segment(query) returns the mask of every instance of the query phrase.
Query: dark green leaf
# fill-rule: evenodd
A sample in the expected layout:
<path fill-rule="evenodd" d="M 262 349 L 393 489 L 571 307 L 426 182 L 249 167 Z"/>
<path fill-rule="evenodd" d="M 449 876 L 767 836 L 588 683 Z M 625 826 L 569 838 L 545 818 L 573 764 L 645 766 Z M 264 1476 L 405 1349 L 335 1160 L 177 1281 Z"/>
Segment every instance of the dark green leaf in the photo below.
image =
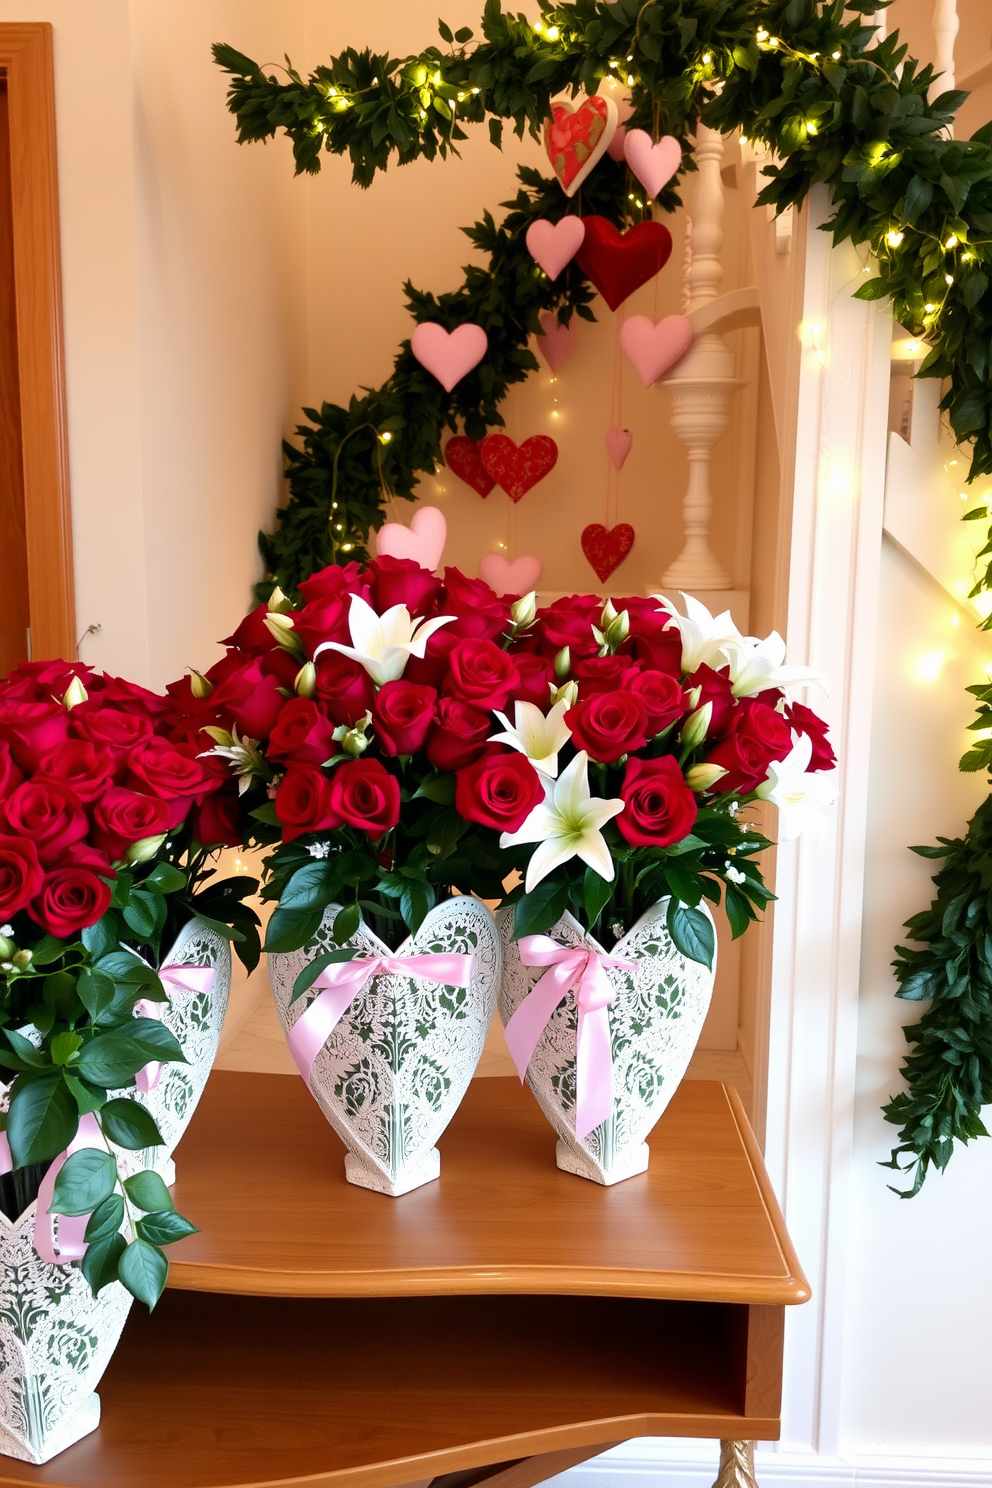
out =
<path fill-rule="evenodd" d="M 689 959 L 699 962 L 711 970 L 715 951 L 715 937 L 713 927 L 707 915 L 700 909 L 687 907 L 673 897 L 669 901 L 666 924 L 676 948 Z"/>
<path fill-rule="evenodd" d="M 119 1262 L 127 1243 L 122 1234 L 114 1232 L 102 1236 L 88 1245 L 81 1262 L 81 1269 L 95 1296 L 106 1286 L 117 1280 Z"/>
<path fill-rule="evenodd" d="M 113 1193 L 117 1179 L 116 1163 L 111 1153 L 98 1149 L 83 1149 L 69 1156 L 58 1172 L 55 1181 L 53 1199 L 48 1212 L 75 1216 L 89 1214 Z"/>
<path fill-rule="evenodd" d="M 63 1152 L 76 1133 L 79 1116 L 76 1104 L 63 1079 L 61 1069 L 37 1073 L 33 1071 L 20 1075 L 13 1084 L 6 1129 L 15 1168 L 51 1159 Z"/>
<path fill-rule="evenodd" d="M 341 908 L 335 918 L 332 933 L 338 944 L 343 946 L 357 931 L 362 921 L 361 909 L 357 903 L 352 903 Z"/>
<path fill-rule="evenodd" d="M 168 1275 L 168 1263 L 163 1253 L 158 1247 L 138 1238 L 129 1243 L 118 1260 L 118 1276 L 123 1285 L 138 1301 L 143 1301 L 152 1311 L 164 1290 Z"/>
<path fill-rule="evenodd" d="M 81 930 L 81 939 L 85 948 L 96 961 L 113 950 L 117 943 L 117 934 L 115 917 L 108 912 L 92 925 Z"/>
<path fill-rule="evenodd" d="M 149 1060 L 148 1052 L 135 1041 L 120 1034 L 98 1035 L 87 1043 L 79 1055 L 75 1068 L 81 1076 L 93 1084 L 105 1088 L 121 1086 L 131 1079 Z"/>
<path fill-rule="evenodd" d="M 123 1185 L 129 1199 L 140 1209 L 150 1212 L 173 1209 L 174 1205 L 168 1189 L 160 1175 L 151 1169 L 141 1171 L 125 1180 Z"/>
<path fill-rule="evenodd" d="M 161 893 L 166 894 L 178 892 L 186 887 L 187 879 L 186 874 L 172 864 L 164 861 L 156 863 L 152 870 L 143 881 L 143 887 Z"/>
<path fill-rule="evenodd" d="M 124 1097 L 119 1097 L 106 1103 L 100 1111 L 100 1120 L 103 1131 L 109 1140 L 128 1150 L 138 1150 L 148 1147 L 162 1145 L 162 1137 L 150 1112 L 135 1100 Z"/>
<path fill-rule="evenodd" d="M 174 1211 L 166 1210 L 161 1212 L 151 1213 L 138 1221 L 137 1228 L 139 1237 L 156 1246 L 164 1246 L 175 1242 L 198 1232 L 197 1228 L 187 1219 Z"/>
<path fill-rule="evenodd" d="M 125 1212 L 124 1198 L 118 1193 L 113 1193 L 99 1204 L 92 1212 L 86 1227 L 84 1237 L 87 1243 L 106 1239 L 118 1232 L 123 1221 Z"/>
<path fill-rule="evenodd" d="M 514 908 L 514 928 L 513 939 L 518 940 L 525 935 L 547 932 L 564 914 L 567 902 L 567 885 L 545 880 L 518 901 Z"/>

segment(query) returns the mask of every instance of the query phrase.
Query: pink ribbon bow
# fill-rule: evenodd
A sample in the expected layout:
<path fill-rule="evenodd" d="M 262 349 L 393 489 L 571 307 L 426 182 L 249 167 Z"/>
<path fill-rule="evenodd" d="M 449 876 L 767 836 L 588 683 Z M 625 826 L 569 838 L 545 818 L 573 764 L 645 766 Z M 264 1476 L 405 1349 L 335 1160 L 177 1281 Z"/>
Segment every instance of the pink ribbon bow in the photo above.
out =
<path fill-rule="evenodd" d="M 562 946 L 544 934 L 521 937 L 518 948 L 523 966 L 549 968 L 521 1002 L 505 1026 L 505 1040 L 521 1081 L 525 1079 L 533 1053 L 553 1013 L 569 991 L 573 991 L 577 1007 L 575 1135 L 580 1141 L 613 1113 L 613 1064 L 608 1010 L 615 996 L 606 974 L 607 966 L 633 972 L 637 963 L 615 958 L 588 948 Z"/>
<path fill-rule="evenodd" d="M 86 1113 L 81 1117 L 75 1135 L 64 1152 L 54 1159 L 41 1182 L 38 1192 L 33 1240 L 35 1249 L 42 1260 L 52 1264 L 64 1264 L 81 1258 L 86 1251 L 85 1230 L 90 1216 L 64 1216 L 47 1213 L 54 1196 L 55 1181 L 59 1171 L 70 1155 L 85 1148 L 99 1148 L 105 1150 L 106 1145 L 93 1113 Z M 11 1172 L 13 1167 L 7 1134 L 3 1131 L 0 1135 L 0 1174 Z M 58 1218 L 58 1249 L 55 1244 L 55 1222 Z"/>
<path fill-rule="evenodd" d="M 208 994 L 212 991 L 215 979 L 215 970 L 211 965 L 204 966 L 172 964 L 162 967 L 158 974 L 161 981 L 173 989 Z M 150 1061 L 136 1074 L 136 1088 L 146 1094 L 155 1089 L 161 1079 L 162 1061 Z M 142 998 L 134 1004 L 134 1016 L 162 1020 L 166 1004 Z"/>
<path fill-rule="evenodd" d="M 467 987 L 470 981 L 474 955 L 444 953 L 422 955 L 357 957 L 347 962 L 332 963 L 319 974 L 313 985 L 323 989 L 296 1022 L 287 1035 L 288 1047 L 303 1078 L 309 1084 L 313 1064 L 339 1021 L 360 991 L 373 976 L 385 974 L 414 976 L 449 986 Z"/>

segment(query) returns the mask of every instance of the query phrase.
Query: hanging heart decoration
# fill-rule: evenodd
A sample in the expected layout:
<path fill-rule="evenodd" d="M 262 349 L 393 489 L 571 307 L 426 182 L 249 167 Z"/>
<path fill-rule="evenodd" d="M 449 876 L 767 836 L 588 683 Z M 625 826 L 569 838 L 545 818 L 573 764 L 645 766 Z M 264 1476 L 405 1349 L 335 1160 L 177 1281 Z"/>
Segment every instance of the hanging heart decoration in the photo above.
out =
<path fill-rule="evenodd" d="M 413 516 L 409 527 L 397 522 L 384 524 L 377 534 L 377 555 L 412 560 L 432 573 L 439 565 L 446 541 L 446 522 L 443 513 L 436 507 L 427 506 L 418 508 Z"/>
<path fill-rule="evenodd" d="M 677 171 L 682 161 L 682 149 L 678 139 L 670 135 L 664 136 L 655 144 L 650 134 L 642 129 L 625 130 L 624 147 L 624 156 L 633 173 L 644 187 L 650 198 L 655 198 Z"/>
<path fill-rule="evenodd" d="M 620 122 L 608 148 L 607 152 L 611 159 L 621 163 L 625 158 L 625 147 L 626 129 L 624 124 Z"/>
<path fill-rule="evenodd" d="M 586 99 L 577 108 L 568 102 L 558 102 L 552 105 L 552 117 L 544 124 L 544 145 L 553 169 L 566 196 L 572 197 L 606 151 L 616 131 L 618 120 L 617 106 L 611 98 L 595 95 Z"/>
<path fill-rule="evenodd" d="M 614 160 L 620 162 L 624 160 L 624 142 L 626 131 L 625 126 L 633 111 L 633 107 L 628 85 L 624 84 L 615 75 L 607 74 L 601 81 L 596 91 L 601 95 L 611 98 L 618 108 L 618 125 L 607 149 L 607 154 Z"/>
<path fill-rule="evenodd" d="M 529 254 L 553 282 L 574 257 L 581 245 L 585 235 L 585 227 L 582 219 L 576 216 L 567 216 L 554 223 L 542 218 L 533 222 L 527 230 L 525 241 Z"/>
<path fill-rule="evenodd" d="M 550 472 L 558 459 L 558 448 L 553 438 L 543 435 L 531 436 L 519 446 L 506 434 L 493 433 L 486 436 L 481 445 L 481 457 L 485 469 L 515 503 Z"/>
<path fill-rule="evenodd" d="M 479 565 L 479 577 L 489 584 L 497 595 L 523 595 L 537 588 L 542 574 L 541 561 L 532 555 L 522 555 L 511 562 L 501 553 L 489 553 L 482 558 Z"/>
<path fill-rule="evenodd" d="M 632 526 L 624 522 L 610 529 L 597 523 L 588 525 L 581 534 L 581 546 L 588 561 L 601 582 L 605 582 L 629 554 L 634 543 L 635 534 Z"/>
<path fill-rule="evenodd" d="M 655 323 L 646 316 L 633 316 L 620 328 L 619 337 L 621 349 L 638 372 L 645 386 L 650 386 L 681 359 L 690 348 L 693 338 L 692 324 L 684 315 L 671 315 Z"/>
<path fill-rule="evenodd" d="M 445 462 L 451 471 L 481 496 L 486 497 L 492 490 L 496 482 L 485 469 L 482 462 L 480 444 L 465 435 L 456 435 L 447 442 L 443 453 Z"/>
<path fill-rule="evenodd" d="M 556 374 L 573 349 L 576 336 L 577 322 L 574 316 L 567 326 L 561 323 L 553 311 L 547 311 L 540 314 L 539 321 L 541 329 L 537 337 L 537 348 L 552 372 Z"/>
<path fill-rule="evenodd" d="M 610 459 L 616 470 L 620 472 L 626 460 L 632 446 L 632 433 L 629 429 L 612 427 L 606 433 L 606 443 Z"/>
<path fill-rule="evenodd" d="M 594 215 L 583 218 L 586 236 L 576 258 L 578 265 L 614 311 L 633 293 L 657 274 L 668 260 L 672 250 L 672 236 L 663 224 L 648 220 L 634 225 L 623 234 L 606 218 Z"/>
<path fill-rule="evenodd" d="M 449 332 L 437 322 L 425 321 L 416 326 L 411 337 L 411 350 L 414 356 L 441 384 L 448 392 L 485 357 L 488 347 L 488 339 L 482 327 L 473 323 L 464 323 Z"/>

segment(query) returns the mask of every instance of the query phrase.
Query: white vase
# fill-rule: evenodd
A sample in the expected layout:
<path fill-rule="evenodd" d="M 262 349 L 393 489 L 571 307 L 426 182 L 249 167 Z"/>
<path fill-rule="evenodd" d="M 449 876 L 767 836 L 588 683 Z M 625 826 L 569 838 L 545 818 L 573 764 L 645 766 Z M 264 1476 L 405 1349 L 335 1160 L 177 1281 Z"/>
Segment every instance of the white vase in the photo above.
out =
<path fill-rule="evenodd" d="M 15 1222 L 0 1213 L 0 1454 L 35 1464 L 45 1463 L 96 1428 L 100 1419 L 100 1402 L 95 1390 L 117 1345 L 133 1299 L 119 1282 L 111 1283 L 95 1299 L 77 1261 L 60 1266 L 43 1261 L 34 1250 L 33 1240 L 37 1202 L 33 1201 Z"/>
<path fill-rule="evenodd" d="M 527 1080 L 543 1112 L 559 1136 L 555 1158 L 560 1169 L 608 1186 L 645 1171 L 650 1157 L 645 1139 L 658 1121 L 684 1075 L 701 1032 L 710 1002 L 715 972 L 678 952 L 665 926 L 668 898 L 653 905 L 608 954 L 637 963 L 633 972 L 607 966 L 605 973 L 615 994 L 608 1011 L 613 1067 L 613 1113 L 581 1140 L 575 1134 L 577 1008 L 574 993 L 568 991 L 541 1034 L 528 1067 Z M 544 968 L 523 966 L 513 934 L 513 913 L 510 909 L 499 918 L 504 967 L 498 1008 L 504 1025 L 544 973 Z M 549 936 L 563 946 L 603 951 L 568 912 L 550 929 Z"/>
<path fill-rule="evenodd" d="M 121 1172 L 128 1175 L 148 1167 L 159 1173 L 169 1186 L 175 1181 L 175 1165 L 171 1158 L 196 1109 L 215 1059 L 228 1002 L 231 982 L 231 943 L 195 917 L 183 927 L 170 950 L 162 958 L 162 966 L 211 966 L 215 976 L 210 992 L 194 991 L 166 984 L 169 1004 L 160 1004 L 163 1023 L 180 1043 L 187 1062 L 163 1062 L 157 1084 L 149 1091 L 131 1089 L 114 1092 L 135 1099 L 151 1112 L 164 1144 L 134 1152 L 115 1148 Z"/>
<path fill-rule="evenodd" d="M 310 1087 L 328 1121 L 348 1148 L 345 1167 L 348 1182 L 396 1197 L 439 1177 L 440 1157 L 435 1145 L 456 1111 L 478 1063 L 495 1006 L 500 974 L 499 936 L 492 915 L 479 900 L 458 895 L 434 907 L 417 932 L 392 953 L 364 924 L 347 943 L 362 957 L 465 953 L 474 957 L 469 986 L 452 987 L 414 975 L 384 974 L 372 977 L 357 994 L 316 1056 L 310 1075 Z M 303 949 L 268 956 L 269 976 L 280 1021 L 287 1034 L 319 993 L 315 987 L 291 1004 L 296 977 L 319 953 L 336 948 L 331 929 L 340 906 L 330 905 L 314 938 Z"/>

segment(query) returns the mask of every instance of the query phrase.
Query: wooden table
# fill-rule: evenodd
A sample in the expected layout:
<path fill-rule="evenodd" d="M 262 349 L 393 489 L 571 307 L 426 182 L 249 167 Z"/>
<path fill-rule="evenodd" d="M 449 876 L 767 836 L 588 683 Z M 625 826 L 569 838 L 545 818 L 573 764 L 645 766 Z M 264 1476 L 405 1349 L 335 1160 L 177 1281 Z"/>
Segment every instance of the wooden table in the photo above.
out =
<path fill-rule="evenodd" d="M 101 1387 L 101 1428 L 42 1468 L 3 1460 L 0 1484 L 44 1484 L 56 1488 L 264 1488 L 293 1484 L 370 1488 L 434 1481 L 438 1488 L 526 1488 L 625 1439 L 643 1435 L 715 1436 L 724 1441 L 724 1482 L 748 1483 L 746 1443 L 778 1436 L 784 1308 L 810 1295 L 734 1090 L 712 1082 L 684 1082 L 652 1137 L 649 1172 L 607 1190 L 554 1167 L 555 1138 L 528 1091 L 507 1079 L 476 1080 L 443 1140 L 441 1180 L 395 1200 L 344 1183 L 342 1148 L 301 1081 L 296 1078 L 216 1072 L 178 1154 L 177 1207 L 202 1230 L 173 1248 L 170 1288 L 152 1317 L 136 1306 Z"/>

